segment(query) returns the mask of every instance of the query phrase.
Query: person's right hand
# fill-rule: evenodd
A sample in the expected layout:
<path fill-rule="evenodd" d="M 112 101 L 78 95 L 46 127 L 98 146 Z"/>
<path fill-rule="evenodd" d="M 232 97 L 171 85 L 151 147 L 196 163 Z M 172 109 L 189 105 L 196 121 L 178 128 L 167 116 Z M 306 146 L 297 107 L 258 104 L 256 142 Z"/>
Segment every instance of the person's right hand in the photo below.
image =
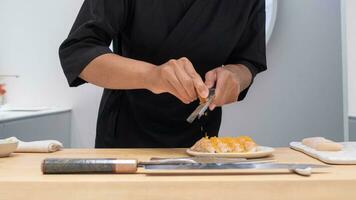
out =
<path fill-rule="evenodd" d="M 196 100 L 198 96 L 203 98 L 207 98 L 209 92 L 208 88 L 203 81 L 199 74 L 197 73 L 192 64 L 187 58 L 184 57 L 177 60 L 173 59 L 161 65 L 154 69 L 154 74 L 151 78 L 152 85 L 150 89 L 153 93 L 158 94 L 168 92 L 180 99 L 183 103 L 188 104 Z"/>

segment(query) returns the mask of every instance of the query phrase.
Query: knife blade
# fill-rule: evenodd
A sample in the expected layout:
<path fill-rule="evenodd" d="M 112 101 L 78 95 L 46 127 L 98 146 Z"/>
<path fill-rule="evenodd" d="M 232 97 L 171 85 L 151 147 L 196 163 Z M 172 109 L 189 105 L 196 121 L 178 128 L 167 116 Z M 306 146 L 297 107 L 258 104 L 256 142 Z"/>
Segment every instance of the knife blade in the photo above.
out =
<path fill-rule="evenodd" d="M 201 157 L 198 156 L 194 157 L 183 157 L 169 158 L 153 157 L 147 162 L 143 162 L 146 164 L 150 164 L 154 163 L 152 161 L 164 164 L 171 164 L 200 163 L 254 163 L 269 162 L 273 162 L 276 160 L 272 157 L 264 158 L 251 159 L 241 158 L 230 158 L 210 157 Z M 142 162 L 141 162 L 139 163 L 144 163 Z"/>
<path fill-rule="evenodd" d="M 148 170 L 178 170 L 176 169 L 182 170 L 189 169 L 187 170 L 194 169 L 284 169 L 293 170 L 297 169 L 318 168 L 326 168 L 330 166 L 325 165 L 309 164 L 305 164 L 283 163 L 199 163 L 197 164 L 183 164 L 175 165 L 177 164 L 165 165 L 145 165 L 144 168 Z"/>

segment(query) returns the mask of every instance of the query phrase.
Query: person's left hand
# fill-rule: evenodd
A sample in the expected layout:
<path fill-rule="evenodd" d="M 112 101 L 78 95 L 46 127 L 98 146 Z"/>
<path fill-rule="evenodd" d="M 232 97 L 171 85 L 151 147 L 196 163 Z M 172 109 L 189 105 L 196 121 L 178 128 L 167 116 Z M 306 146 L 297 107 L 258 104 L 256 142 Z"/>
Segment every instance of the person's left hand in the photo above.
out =
<path fill-rule="evenodd" d="M 206 73 L 205 78 L 205 84 L 206 84 L 208 88 L 212 88 L 215 84 L 215 97 L 212 103 L 210 104 L 209 109 L 212 110 L 217 106 L 221 106 L 227 104 L 232 103 L 237 101 L 240 91 L 241 88 L 238 76 L 231 70 L 227 67 L 218 67 Z"/>

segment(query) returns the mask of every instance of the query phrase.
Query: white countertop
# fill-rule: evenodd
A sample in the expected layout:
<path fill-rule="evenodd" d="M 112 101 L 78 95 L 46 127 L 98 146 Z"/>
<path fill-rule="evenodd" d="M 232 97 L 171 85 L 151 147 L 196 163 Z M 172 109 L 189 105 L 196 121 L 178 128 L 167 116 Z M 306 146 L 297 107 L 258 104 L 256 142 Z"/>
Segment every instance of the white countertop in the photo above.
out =
<path fill-rule="evenodd" d="M 29 118 L 34 117 L 59 113 L 65 112 L 69 112 L 72 110 L 69 108 L 68 108 L 53 107 L 49 108 L 37 111 L 5 111 L 0 109 L 0 123 L 3 122 L 11 121 L 16 120 Z"/>

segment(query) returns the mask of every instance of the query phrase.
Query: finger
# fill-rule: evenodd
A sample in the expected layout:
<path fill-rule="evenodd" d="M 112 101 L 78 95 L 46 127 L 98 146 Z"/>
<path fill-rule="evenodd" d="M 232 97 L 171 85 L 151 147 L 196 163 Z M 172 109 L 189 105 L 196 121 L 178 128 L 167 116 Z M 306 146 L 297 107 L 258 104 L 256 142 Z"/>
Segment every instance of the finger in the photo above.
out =
<path fill-rule="evenodd" d="M 182 100 L 183 102 L 187 104 L 190 103 L 189 97 L 187 95 L 183 87 L 178 80 L 176 76 L 174 70 L 173 72 L 172 66 L 171 68 L 167 68 L 163 71 L 165 71 L 164 76 L 169 84 L 174 88 L 177 95 L 174 96 L 176 96 Z"/>
<path fill-rule="evenodd" d="M 170 78 L 168 81 L 173 89 L 174 89 L 174 92 L 178 95 L 175 95 L 185 103 L 185 104 L 189 104 L 191 102 L 188 97 L 185 93 L 184 89 L 176 78 L 175 76 L 174 78 Z"/>
<path fill-rule="evenodd" d="M 185 69 L 189 76 L 193 79 L 193 83 L 196 91 L 199 96 L 203 98 L 207 98 L 209 94 L 209 90 L 208 88 L 203 81 L 199 74 L 195 72 L 194 68 L 191 66 L 187 66 Z"/>
<path fill-rule="evenodd" d="M 182 61 L 185 62 L 185 66 L 184 64 L 185 70 L 189 76 L 193 79 L 194 86 L 196 91 L 199 96 L 203 98 L 207 98 L 209 94 L 209 92 L 208 88 L 203 81 L 200 76 L 196 71 L 194 68 L 193 64 L 186 58 L 182 58 Z"/>
<path fill-rule="evenodd" d="M 227 74 L 222 71 L 217 70 L 217 77 L 215 93 L 215 97 L 213 101 L 213 104 L 217 106 L 219 106 L 223 105 L 225 93 L 224 95 L 225 88 L 225 84 L 227 79 Z"/>
<path fill-rule="evenodd" d="M 167 83 L 169 88 L 168 89 L 169 93 L 173 95 L 177 98 L 182 102 L 186 104 L 190 103 L 189 102 L 185 100 L 173 86 L 168 82 Z"/>
<path fill-rule="evenodd" d="M 199 96 L 203 98 L 207 98 L 209 94 L 209 90 L 208 88 L 202 80 L 200 76 L 198 77 L 193 78 L 193 82 L 197 92 Z"/>
<path fill-rule="evenodd" d="M 192 79 L 187 73 L 184 68 L 185 63 L 181 62 L 181 63 L 183 67 L 179 67 L 175 68 L 175 72 L 178 79 L 183 86 L 186 92 L 189 97 L 190 101 L 194 101 L 197 97 L 196 91 L 195 90 L 194 83 Z"/>
<path fill-rule="evenodd" d="M 216 70 L 212 70 L 208 72 L 207 72 L 205 76 L 205 84 L 208 88 L 212 88 L 215 84 L 217 77 L 217 75 Z"/>

